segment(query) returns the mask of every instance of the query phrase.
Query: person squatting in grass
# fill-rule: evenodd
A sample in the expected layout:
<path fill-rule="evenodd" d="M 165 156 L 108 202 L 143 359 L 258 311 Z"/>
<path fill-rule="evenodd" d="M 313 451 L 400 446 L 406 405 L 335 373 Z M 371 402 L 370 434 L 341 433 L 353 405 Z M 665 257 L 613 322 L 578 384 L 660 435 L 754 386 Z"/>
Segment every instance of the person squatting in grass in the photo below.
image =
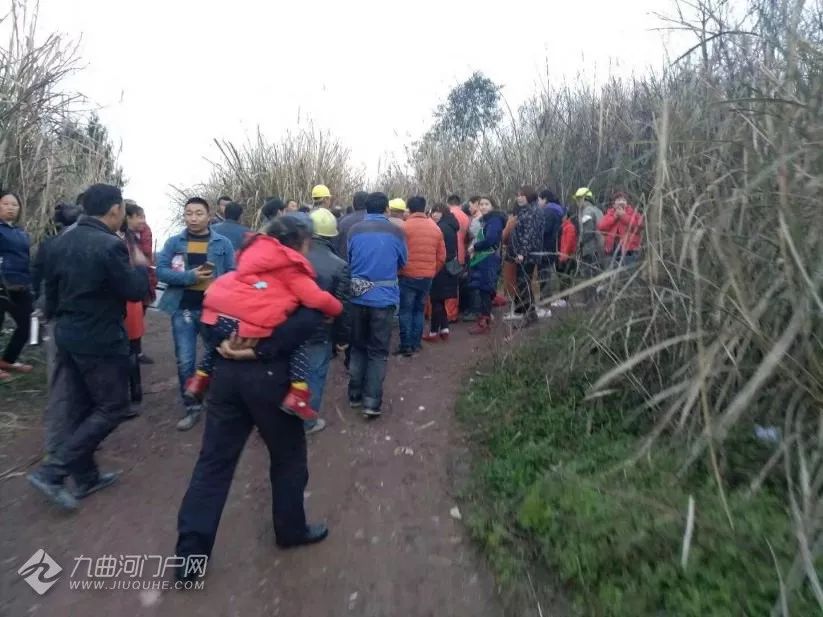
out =
<path fill-rule="evenodd" d="M 322 290 L 315 280 L 316 274 L 307 257 L 311 244 L 311 229 L 297 217 L 285 216 L 276 219 L 269 224 L 265 233 L 252 236 L 238 255 L 237 269 L 217 279 L 208 289 L 203 302 L 202 323 L 211 327 L 208 334 L 209 344 L 202 362 L 186 386 L 186 394 L 201 400 L 207 388 L 217 357 L 216 346 L 235 335 L 243 338 L 260 339 L 268 337 L 301 306 L 321 311 L 327 318 L 336 318 L 343 312 L 343 304 L 331 294 Z M 312 394 L 308 387 L 309 357 L 305 345 L 300 345 L 291 356 L 290 367 L 291 387 L 281 405 L 283 411 L 309 422 L 317 420 L 317 411 L 310 406 Z"/>

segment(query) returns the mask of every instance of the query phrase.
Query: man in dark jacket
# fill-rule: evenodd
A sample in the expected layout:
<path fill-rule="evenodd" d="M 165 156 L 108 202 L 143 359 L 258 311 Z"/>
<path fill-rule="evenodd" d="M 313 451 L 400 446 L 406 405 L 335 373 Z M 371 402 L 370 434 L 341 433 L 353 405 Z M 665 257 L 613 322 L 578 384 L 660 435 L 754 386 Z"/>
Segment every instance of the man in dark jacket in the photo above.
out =
<path fill-rule="evenodd" d="M 53 243 L 46 266 L 46 314 L 56 317 L 55 334 L 57 349 L 49 400 L 49 416 L 71 416 L 69 426 L 53 456 L 28 476 L 30 483 L 58 505 L 66 509 L 77 509 L 77 500 L 114 483 L 119 474 L 99 472 L 93 455 L 100 444 L 129 413 L 129 344 L 124 325 L 126 301 L 141 301 L 148 292 L 148 276 L 145 256 L 137 249 L 130 257 L 126 245 L 115 233 L 122 225 L 125 215 L 121 191 L 113 186 L 100 184 L 89 187 L 85 194 L 83 203 L 86 214 L 72 231 L 61 236 Z M 73 494 L 66 489 L 65 480 L 70 475 L 76 486 Z"/>
<path fill-rule="evenodd" d="M 310 215 L 313 227 L 313 236 L 311 249 L 307 257 L 315 270 L 317 283 L 320 288 L 331 293 L 344 304 L 344 312 L 332 323 L 326 323 L 307 341 L 307 354 L 309 362 L 309 374 L 308 383 L 312 396 L 310 404 L 312 409 L 320 411 L 328 369 L 335 346 L 341 350 L 347 346 L 349 341 L 349 301 L 351 286 L 348 263 L 336 254 L 333 245 L 337 235 L 337 220 L 331 212 L 324 208 L 317 208 Z M 322 431 L 326 424 L 325 419 L 319 418 L 315 421 L 305 423 L 307 434 Z"/>
<path fill-rule="evenodd" d="M 366 200 L 369 194 L 363 191 L 359 191 L 354 194 L 353 203 L 354 212 L 346 215 L 339 221 L 338 232 L 335 243 L 337 254 L 344 259 L 348 260 L 348 236 L 351 229 L 354 225 L 363 221 L 366 215 Z"/>
<path fill-rule="evenodd" d="M 518 264 L 517 275 L 517 296 L 515 304 L 515 313 L 522 315 L 521 325 L 527 326 L 536 321 L 537 316 L 532 287 L 533 277 L 543 249 L 543 242 L 545 226 L 545 220 L 538 204 L 538 196 L 534 188 L 530 186 L 523 186 L 517 194 L 518 211 L 517 216 L 517 224 L 512 234 L 511 241 L 511 247 L 515 262 Z"/>
<path fill-rule="evenodd" d="M 44 321 L 43 338 L 46 355 L 47 375 L 47 382 L 50 388 L 53 377 L 57 348 L 53 334 L 53 326 L 50 322 L 54 316 L 49 314 L 45 311 L 45 295 L 43 291 L 45 283 L 46 266 L 55 243 L 63 234 L 76 229 L 76 223 L 82 213 L 82 206 L 60 202 L 55 208 L 53 221 L 58 231 L 57 235 L 51 236 L 43 239 L 38 247 L 32 266 L 32 274 L 35 303 L 36 308 L 41 312 Z M 47 407 L 44 417 L 45 441 L 45 448 L 47 456 L 54 456 L 62 440 L 67 426 L 68 416 L 62 413 L 52 414 L 55 409 Z"/>
<path fill-rule="evenodd" d="M 242 224 L 241 220 L 243 212 L 243 206 L 235 202 L 229 202 L 224 209 L 224 221 L 212 226 L 212 231 L 229 239 L 236 252 L 242 247 L 247 234 L 251 232 L 250 228 Z"/>
<path fill-rule="evenodd" d="M 551 285 L 552 281 L 552 273 L 555 268 L 557 261 L 559 239 L 563 221 L 566 214 L 566 209 L 558 203 L 557 198 L 551 190 L 546 189 L 540 192 L 538 202 L 544 218 L 543 251 L 545 253 L 539 263 L 538 275 L 541 299 L 549 298 L 552 293 Z"/>

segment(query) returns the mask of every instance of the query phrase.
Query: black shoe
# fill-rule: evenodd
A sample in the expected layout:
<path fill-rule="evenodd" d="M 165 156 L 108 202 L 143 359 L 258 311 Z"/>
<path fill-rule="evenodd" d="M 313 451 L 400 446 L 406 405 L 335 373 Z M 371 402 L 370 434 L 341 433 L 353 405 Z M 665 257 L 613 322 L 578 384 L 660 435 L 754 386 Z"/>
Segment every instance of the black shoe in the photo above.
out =
<path fill-rule="evenodd" d="M 398 356 L 411 357 L 412 353 L 412 350 L 408 348 L 404 347 L 400 347 L 395 350 L 393 354 L 394 356 Z"/>
<path fill-rule="evenodd" d="M 320 542 L 326 538 L 329 532 L 327 526 L 324 524 L 316 524 L 312 525 L 307 525 L 305 535 L 298 539 L 287 541 L 277 541 L 278 546 L 281 548 L 292 548 L 304 545 L 314 544 Z"/>
<path fill-rule="evenodd" d="M 138 358 L 139 363 L 142 364 L 147 365 L 151 365 L 155 363 L 153 359 L 145 354 L 140 354 Z"/>
<path fill-rule="evenodd" d="M 174 577 L 177 582 L 182 583 L 193 583 L 199 579 L 203 578 L 203 576 L 195 572 L 185 573 L 185 566 L 179 566 L 174 568 Z M 193 586 L 182 587 L 182 590 L 186 591 L 190 590 Z"/>
<path fill-rule="evenodd" d="M 78 499 L 82 499 L 98 491 L 108 487 L 117 482 L 122 472 L 118 471 L 114 472 L 108 472 L 99 474 L 97 480 L 94 482 L 79 484 L 74 491 L 74 496 Z"/>
<path fill-rule="evenodd" d="M 352 409 L 360 408 L 364 405 L 361 399 L 356 400 L 350 399 L 349 400 L 349 404 Z"/>
<path fill-rule="evenodd" d="M 379 417 L 382 415 L 382 411 L 377 409 L 369 408 L 365 408 L 362 413 L 363 413 L 365 417 L 371 419 Z"/>
<path fill-rule="evenodd" d="M 26 476 L 29 483 L 41 492 L 54 504 L 66 510 L 72 511 L 77 509 L 79 505 L 76 499 L 65 487 L 62 483 L 56 483 L 47 479 L 38 471 L 34 471 Z"/>
<path fill-rule="evenodd" d="M 122 418 L 123 421 L 131 420 L 136 418 L 141 415 L 139 404 L 133 403 L 130 406 L 128 411 Z"/>

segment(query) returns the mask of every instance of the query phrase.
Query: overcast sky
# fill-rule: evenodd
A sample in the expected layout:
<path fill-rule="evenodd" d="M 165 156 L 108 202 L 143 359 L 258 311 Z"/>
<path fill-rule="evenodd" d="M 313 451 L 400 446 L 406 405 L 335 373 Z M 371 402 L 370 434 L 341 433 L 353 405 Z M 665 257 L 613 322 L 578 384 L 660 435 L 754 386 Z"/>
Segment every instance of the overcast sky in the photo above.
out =
<path fill-rule="evenodd" d="M 40 33 L 57 30 L 82 39 L 80 51 L 87 68 L 70 83 L 102 107 L 100 114 L 115 139 L 122 143 L 121 161 L 129 181 L 125 193 L 146 207 L 151 222 L 161 228 L 169 210 L 169 184 L 189 186 L 208 176 L 207 158 L 215 156 L 214 138 L 244 139 L 259 127 L 272 138 L 310 117 L 319 128 L 329 129 L 352 149 L 354 160 L 374 175 L 380 160 L 426 129 L 434 108 L 452 87 L 478 69 L 505 86 L 503 92 L 512 107 L 526 99 L 548 72 L 552 79 L 573 78 L 582 70 L 588 81 L 612 71 L 644 71 L 663 62 L 663 44 L 651 11 L 666 10 L 667 0 L 575 0 L 571 2 L 426 0 L 400 3 L 385 1 L 261 2 L 257 0 L 208 1 L 198 0 L 41 0 Z"/>

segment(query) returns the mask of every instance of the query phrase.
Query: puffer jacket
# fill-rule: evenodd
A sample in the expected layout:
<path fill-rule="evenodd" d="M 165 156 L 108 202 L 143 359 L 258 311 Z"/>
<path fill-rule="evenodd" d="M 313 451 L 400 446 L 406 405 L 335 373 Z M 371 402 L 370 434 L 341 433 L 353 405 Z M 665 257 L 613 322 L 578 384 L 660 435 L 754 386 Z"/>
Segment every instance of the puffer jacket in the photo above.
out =
<path fill-rule="evenodd" d="M 315 271 L 306 257 L 299 252 L 285 246 L 274 238 L 262 234 L 255 237 L 239 255 L 237 269 L 216 279 L 206 291 L 203 304 L 202 322 L 208 325 L 215 325 L 219 316 L 226 316 L 239 321 L 238 333 L 240 337 L 261 338 L 266 337 L 301 306 L 322 311 L 327 317 L 338 317 L 343 311 L 342 303 L 331 294 L 321 289 L 315 281 Z"/>
<path fill-rule="evenodd" d="M 501 245 L 503 241 L 504 229 L 507 224 L 506 216 L 497 211 L 492 211 L 482 217 L 483 227 L 474 245 L 474 254 L 470 262 L 470 270 L 469 287 L 475 289 L 491 293 L 496 290 L 501 266 Z"/>
<path fill-rule="evenodd" d="M 567 216 L 562 222 L 560 235 L 558 243 L 558 261 L 561 265 L 567 263 L 570 259 L 574 259 L 577 253 L 578 235 L 577 229 L 572 220 Z"/>
<path fill-rule="evenodd" d="M 545 224 L 545 218 L 539 205 L 535 202 L 522 207 L 517 214 L 517 224 L 512 233 L 511 240 L 511 247 L 513 256 L 524 256 L 524 263 L 536 263 L 540 259 L 532 254 L 543 252 L 543 240 Z"/>
<path fill-rule="evenodd" d="M 604 234 L 604 247 L 606 254 L 610 255 L 619 250 L 625 253 L 635 252 L 641 249 L 642 243 L 642 232 L 645 222 L 643 216 L 634 210 L 633 206 L 626 206 L 624 217 L 618 220 L 615 208 L 609 208 L 596 227 Z"/>
<path fill-rule="evenodd" d="M 404 229 L 408 251 L 408 260 L 400 275 L 411 278 L 433 278 L 438 271 L 442 268 L 446 260 L 446 251 L 442 232 L 435 223 L 424 214 L 420 213 L 413 213 L 406 221 Z"/>
<path fill-rule="evenodd" d="M 10 286 L 30 287 L 32 283 L 30 271 L 30 240 L 28 235 L 21 227 L 2 221 L 0 225 L 0 261 L 0 274 L 2 278 L 0 285 L 4 283 Z"/>

